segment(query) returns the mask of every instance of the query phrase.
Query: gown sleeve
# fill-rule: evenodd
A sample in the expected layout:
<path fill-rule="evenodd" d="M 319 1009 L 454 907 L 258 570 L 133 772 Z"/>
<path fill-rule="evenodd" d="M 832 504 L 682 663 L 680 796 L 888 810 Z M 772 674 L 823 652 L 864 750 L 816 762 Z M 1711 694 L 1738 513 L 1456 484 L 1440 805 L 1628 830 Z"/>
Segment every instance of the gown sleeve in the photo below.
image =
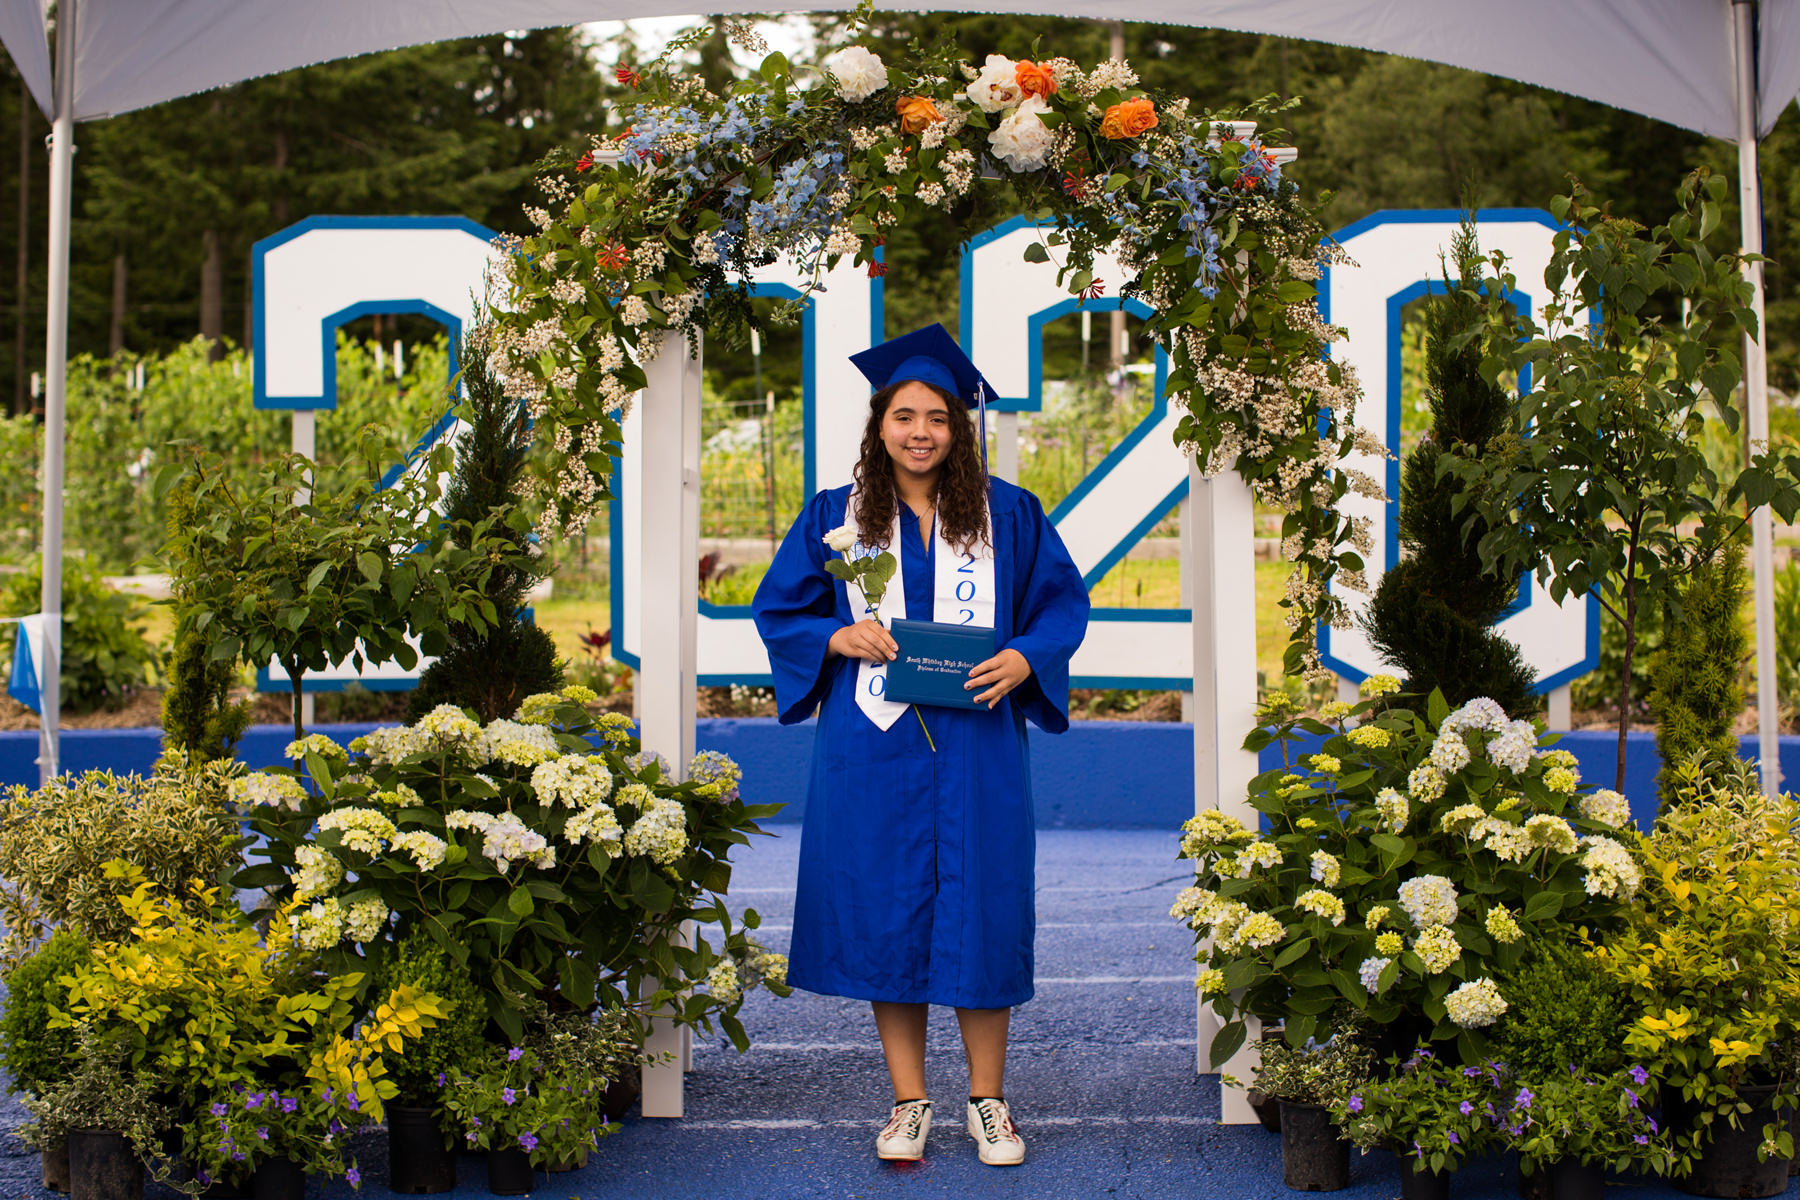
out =
<path fill-rule="evenodd" d="M 1013 635 L 1005 646 L 1023 655 L 1034 672 L 1011 697 L 1024 716 L 1046 732 L 1059 733 L 1068 729 L 1069 662 L 1085 636 L 1089 610 L 1088 589 L 1065 547 L 1035 496 L 1021 489 L 1016 491 L 1011 550 L 1014 567 Z"/>
<path fill-rule="evenodd" d="M 752 601 L 752 617 L 769 653 L 780 724 L 794 724 L 810 716 L 825 694 L 838 664 L 828 654 L 829 638 L 845 624 L 838 611 L 836 583 L 823 567 L 831 552 L 821 538 L 837 524 L 841 509 L 834 513 L 831 493 L 822 491 L 813 498 L 787 534 Z"/>

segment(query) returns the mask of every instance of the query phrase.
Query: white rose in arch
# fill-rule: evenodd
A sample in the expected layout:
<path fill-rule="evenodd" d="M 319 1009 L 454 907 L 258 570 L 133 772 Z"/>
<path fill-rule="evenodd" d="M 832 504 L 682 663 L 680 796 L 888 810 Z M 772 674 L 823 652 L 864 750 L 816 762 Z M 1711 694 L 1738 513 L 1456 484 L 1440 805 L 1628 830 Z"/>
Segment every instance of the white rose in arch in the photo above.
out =
<path fill-rule="evenodd" d="M 1023 93 L 1016 80 L 1016 63 L 1002 55 L 988 55 L 979 76 L 965 89 L 970 100 L 986 112 L 993 113 L 1020 103 Z"/>
<path fill-rule="evenodd" d="M 853 46 L 841 50 L 826 60 L 824 66 L 836 83 L 839 97 L 850 102 L 858 102 L 885 88 L 889 83 L 887 70 L 880 57 L 865 48 Z"/>
<path fill-rule="evenodd" d="M 1004 160 L 1012 170 L 1021 172 L 1043 169 L 1054 138 L 1051 131 L 1038 115 L 1049 111 L 1049 105 L 1040 97 L 1032 96 L 1017 105 L 989 135 L 989 144 L 995 155 Z"/>
<path fill-rule="evenodd" d="M 822 540 L 829 548 L 840 553 L 849 551 L 857 542 L 857 531 L 851 526 L 847 524 L 838 527 L 826 533 Z"/>

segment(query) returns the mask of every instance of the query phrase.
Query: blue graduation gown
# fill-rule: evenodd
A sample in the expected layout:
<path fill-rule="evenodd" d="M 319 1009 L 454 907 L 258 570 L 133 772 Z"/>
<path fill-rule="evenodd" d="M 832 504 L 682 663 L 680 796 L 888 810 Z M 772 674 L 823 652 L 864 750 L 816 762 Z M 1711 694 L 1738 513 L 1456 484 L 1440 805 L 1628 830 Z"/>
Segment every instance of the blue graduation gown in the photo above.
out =
<path fill-rule="evenodd" d="M 989 499 L 996 559 L 995 644 L 1021 652 L 1034 672 L 990 712 L 923 707 L 936 753 L 910 711 L 884 733 L 854 703 L 858 660 L 827 655 L 828 638 L 853 619 L 846 585 L 827 574 L 824 533 L 846 522 L 848 485 L 816 494 L 787 535 L 753 601 L 753 616 L 770 654 L 780 722 L 794 723 L 820 712 L 803 827 L 788 981 L 808 991 L 864 999 L 989 1009 L 1015 1006 L 1033 996 L 1034 828 L 1025 731 L 1026 719 L 1052 734 L 1068 728 L 1068 662 L 1086 632 L 1087 588 L 1035 496 L 995 479 Z M 918 520 L 900 504 L 902 553 L 908 618 L 933 618 L 934 550 L 922 545 Z"/>

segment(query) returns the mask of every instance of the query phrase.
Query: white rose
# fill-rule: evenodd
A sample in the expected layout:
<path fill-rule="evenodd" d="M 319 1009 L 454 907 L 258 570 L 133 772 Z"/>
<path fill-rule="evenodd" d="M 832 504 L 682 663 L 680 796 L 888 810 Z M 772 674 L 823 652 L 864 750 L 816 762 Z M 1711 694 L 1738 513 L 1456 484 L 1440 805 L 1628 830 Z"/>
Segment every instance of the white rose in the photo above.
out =
<path fill-rule="evenodd" d="M 836 528 L 825 534 L 822 540 L 832 551 L 847 552 L 856 544 L 857 538 L 856 530 L 848 524 Z"/>
<path fill-rule="evenodd" d="M 839 96 L 848 102 L 860 102 L 888 85 L 888 71 L 878 56 L 865 48 L 852 46 L 840 51 L 825 61 L 825 67 L 836 83 Z"/>
<path fill-rule="evenodd" d="M 981 72 L 965 91 L 969 99 L 986 112 L 993 113 L 1020 103 L 1023 94 L 1016 81 L 1016 63 L 1001 55 L 989 55 Z"/>
<path fill-rule="evenodd" d="M 1040 119 L 1039 114 L 1049 111 L 1049 106 L 1041 97 L 1031 96 L 1013 109 L 989 135 L 990 148 L 1015 171 L 1032 171 L 1044 168 L 1053 139 L 1050 128 Z"/>

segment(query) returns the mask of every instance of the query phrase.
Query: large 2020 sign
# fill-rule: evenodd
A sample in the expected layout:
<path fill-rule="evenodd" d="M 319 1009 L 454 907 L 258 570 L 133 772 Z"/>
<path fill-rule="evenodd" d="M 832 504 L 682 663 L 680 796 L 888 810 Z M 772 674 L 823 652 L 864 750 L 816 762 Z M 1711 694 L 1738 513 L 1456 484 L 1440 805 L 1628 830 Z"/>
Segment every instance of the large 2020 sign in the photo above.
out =
<path fill-rule="evenodd" d="M 346 320 L 372 312 L 419 312 L 444 322 L 453 342 L 482 292 L 492 233 L 455 218 L 313 218 L 255 247 L 256 406 L 325 410 L 335 406 L 334 334 Z M 1430 288 L 1457 222 L 1455 213 L 1384 213 L 1339 234 L 1360 266 L 1333 268 L 1322 286 L 1328 319 L 1351 328 L 1348 352 L 1370 391 L 1361 420 L 1399 444 L 1399 310 Z M 1038 411 L 1042 402 L 1042 327 L 1079 310 L 1149 312 L 1133 300 L 1077 301 L 1056 285 L 1054 265 L 1025 262 L 1022 250 L 1041 235 L 1036 225 L 1017 218 L 969 240 L 961 264 L 961 341 L 996 389 L 998 411 Z M 803 301 L 804 473 L 807 492 L 849 482 L 866 414 L 867 384 L 847 358 L 883 339 L 883 285 L 846 261 Z M 1167 364 L 1159 350 L 1151 411 L 1050 514 L 1088 584 L 1093 585 L 1187 493 L 1187 462 L 1170 437 L 1176 421 L 1161 395 Z M 1187 609 L 1096 609 L 1072 672 L 1077 686 L 1167 688 L 1192 686 L 1192 642 Z M 642 441 L 636 409 L 626 423 L 610 523 L 614 654 L 635 667 L 644 603 L 633 541 L 642 525 Z M 1534 588 L 1505 626 L 1551 687 L 1587 667 L 1598 653 L 1591 603 L 1556 606 Z M 701 684 L 767 683 L 769 665 L 746 608 L 701 604 L 697 649 Z M 1508 251 L 1525 279 L 1540 271 L 1551 228 L 1547 214 L 1504 212 L 1482 214 L 1483 247 Z M 1381 668 L 1364 638 L 1339 631 L 1326 639 L 1327 662 L 1354 680 Z M 758 295 L 800 298 L 803 279 L 780 263 L 758 275 Z M 1393 501 L 1373 515 L 1385 533 L 1369 563 L 1371 584 L 1396 551 Z M 389 664 L 361 675 L 367 686 L 405 686 L 408 675 Z M 1115 261 L 1101 259 L 1094 275 L 1116 297 L 1127 279 Z M 458 434 L 459 428 L 446 413 L 413 453 Z M 333 688 L 356 676 L 347 667 L 307 678 L 308 687 Z M 1389 496 L 1397 495 L 1397 466 L 1386 467 Z M 285 690 L 286 679 L 263 672 L 264 686 Z M 1254 586 L 1246 561 L 1241 586 Z"/>

